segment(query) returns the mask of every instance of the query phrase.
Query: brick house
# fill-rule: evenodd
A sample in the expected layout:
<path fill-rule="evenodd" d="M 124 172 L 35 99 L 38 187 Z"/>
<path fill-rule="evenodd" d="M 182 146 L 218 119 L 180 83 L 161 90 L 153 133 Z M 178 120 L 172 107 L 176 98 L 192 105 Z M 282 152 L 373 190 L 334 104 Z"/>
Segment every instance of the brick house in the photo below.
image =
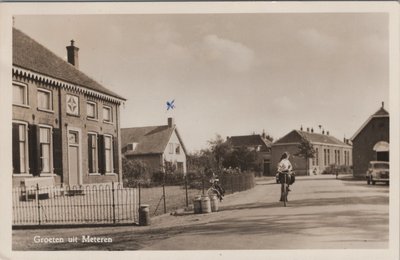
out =
<path fill-rule="evenodd" d="M 375 113 L 369 117 L 366 121 L 356 132 L 351 139 L 353 143 L 353 150 L 354 166 L 353 175 L 359 177 L 365 177 L 368 167 L 369 161 L 389 161 L 389 113 L 384 108 L 384 103 L 382 103 L 382 107 Z"/>
<path fill-rule="evenodd" d="M 168 118 L 168 124 L 166 125 L 142 127 L 122 128 L 121 130 L 122 146 L 122 154 L 128 159 L 135 160 L 139 160 L 145 163 L 147 167 L 151 172 L 162 171 L 166 161 L 169 162 L 176 167 L 177 171 L 186 174 L 187 168 L 186 158 L 187 152 L 184 144 L 174 122 L 174 118 Z"/>
<path fill-rule="evenodd" d="M 120 104 L 126 100 L 104 87 L 83 73 L 78 68 L 78 50 L 73 41 L 67 47 L 68 63 L 19 30 L 13 28 L 13 50 L 12 85 L 13 89 L 12 128 L 13 186 L 18 186 L 24 180 L 36 178 L 51 178 L 55 184 L 65 184 L 72 185 L 113 182 L 122 182 L 121 169 L 120 142 Z"/>
<path fill-rule="evenodd" d="M 307 129 L 307 131 L 299 130 L 294 130 L 289 133 L 272 144 L 271 157 L 271 172 L 276 173 L 277 169 L 277 165 L 281 156 L 284 152 L 288 152 L 291 155 L 290 160 L 297 175 L 308 175 L 321 174 L 329 165 L 352 166 L 352 147 L 347 143 L 345 143 L 330 135 L 329 132 L 318 133 L 314 133 L 313 129 Z M 310 142 L 316 151 L 315 158 L 309 159 L 308 164 L 305 158 L 296 155 L 298 152 L 298 147 L 303 139 L 304 138 Z"/>
<path fill-rule="evenodd" d="M 259 175 L 270 175 L 270 164 L 271 148 L 272 142 L 266 138 L 265 133 L 261 134 L 257 134 L 240 136 L 235 136 L 227 137 L 227 141 L 231 144 L 233 148 L 240 147 L 245 147 L 250 150 L 257 152 L 257 162 L 261 171 Z"/>

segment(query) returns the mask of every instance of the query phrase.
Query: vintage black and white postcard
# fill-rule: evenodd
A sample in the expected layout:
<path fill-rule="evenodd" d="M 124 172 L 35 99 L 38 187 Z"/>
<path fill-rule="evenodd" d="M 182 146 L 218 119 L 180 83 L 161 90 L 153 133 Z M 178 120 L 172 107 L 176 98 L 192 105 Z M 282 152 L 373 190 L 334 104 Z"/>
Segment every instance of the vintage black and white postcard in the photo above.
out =
<path fill-rule="evenodd" d="M 1 154 L 2 250 L 0 255 L 5 259 L 50 258 L 69 259 L 73 255 L 81 259 L 93 256 L 103 259 L 128 256 L 144 259 L 167 257 L 186 258 L 223 258 L 248 257 L 266 259 L 397 259 L 399 255 L 399 31 L 398 3 L 390 2 L 319 3 L 221 2 L 193 3 L 12 3 L 0 5 L 2 142 Z"/>

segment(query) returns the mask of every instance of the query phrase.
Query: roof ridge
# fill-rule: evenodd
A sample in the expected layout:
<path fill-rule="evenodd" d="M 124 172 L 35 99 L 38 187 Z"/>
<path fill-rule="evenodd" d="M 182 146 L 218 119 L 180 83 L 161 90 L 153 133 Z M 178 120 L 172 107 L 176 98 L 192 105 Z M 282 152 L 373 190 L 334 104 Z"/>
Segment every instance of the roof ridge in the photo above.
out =
<path fill-rule="evenodd" d="M 123 129 L 132 129 L 143 128 L 154 127 L 167 126 L 169 125 L 152 125 L 150 126 L 146 126 L 132 127 L 121 127 L 121 131 Z"/>
<path fill-rule="evenodd" d="M 62 58 L 54 52 L 44 45 L 37 40 L 25 33 L 21 30 L 13 27 L 13 38 L 15 31 L 24 37 L 25 37 L 34 44 L 42 48 L 51 55 L 55 59 L 67 66 L 78 74 L 82 77 L 87 79 L 100 87 L 100 89 L 93 87 L 89 86 L 86 84 L 81 82 L 77 83 L 65 78 L 61 78 L 51 74 L 52 73 L 47 73 L 36 69 L 19 64 L 16 64 L 13 57 L 12 64 L 16 66 L 28 69 L 33 71 L 37 73 L 43 74 L 50 77 L 70 83 L 75 85 L 77 84 L 87 89 L 97 91 L 104 94 L 116 97 L 121 99 L 126 100 L 126 99 L 107 88 L 100 83 L 91 76 L 77 68 Z M 14 37 L 13 40 L 14 42 Z"/>

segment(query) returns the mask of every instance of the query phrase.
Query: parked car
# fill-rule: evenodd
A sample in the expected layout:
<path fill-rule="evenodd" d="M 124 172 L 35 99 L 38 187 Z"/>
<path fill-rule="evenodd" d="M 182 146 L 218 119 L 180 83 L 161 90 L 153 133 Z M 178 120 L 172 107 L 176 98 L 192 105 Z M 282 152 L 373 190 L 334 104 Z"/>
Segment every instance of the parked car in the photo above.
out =
<path fill-rule="evenodd" d="M 388 184 L 389 184 L 389 162 L 379 161 L 370 161 L 368 170 L 366 174 L 367 183 L 368 185 L 372 183 L 373 186 L 377 182 L 384 182 Z"/>

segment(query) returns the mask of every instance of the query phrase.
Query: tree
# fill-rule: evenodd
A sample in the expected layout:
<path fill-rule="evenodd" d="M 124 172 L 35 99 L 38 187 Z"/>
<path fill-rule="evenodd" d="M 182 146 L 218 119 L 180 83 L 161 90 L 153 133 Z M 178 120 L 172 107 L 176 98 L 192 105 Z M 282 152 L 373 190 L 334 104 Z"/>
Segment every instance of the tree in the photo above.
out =
<path fill-rule="evenodd" d="M 211 140 L 209 141 L 210 149 L 214 157 L 216 164 L 218 170 L 222 169 L 223 162 L 224 160 L 231 151 L 232 153 L 232 147 L 230 143 L 229 142 L 225 142 L 220 135 L 216 135 L 216 136 L 215 140 Z"/>
<path fill-rule="evenodd" d="M 150 181 L 150 172 L 146 165 L 143 161 L 137 160 L 130 160 L 124 157 L 122 157 L 122 162 L 123 180 L 124 186 L 131 187 L 136 186 L 137 183 L 149 183 Z"/>
<path fill-rule="evenodd" d="M 295 155 L 305 158 L 306 162 L 306 172 L 308 176 L 309 174 L 309 159 L 314 158 L 315 156 L 316 151 L 314 147 L 309 140 L 304 137 L 302 137 L 302 139 L 298 147 L 298 151 Z"/>

